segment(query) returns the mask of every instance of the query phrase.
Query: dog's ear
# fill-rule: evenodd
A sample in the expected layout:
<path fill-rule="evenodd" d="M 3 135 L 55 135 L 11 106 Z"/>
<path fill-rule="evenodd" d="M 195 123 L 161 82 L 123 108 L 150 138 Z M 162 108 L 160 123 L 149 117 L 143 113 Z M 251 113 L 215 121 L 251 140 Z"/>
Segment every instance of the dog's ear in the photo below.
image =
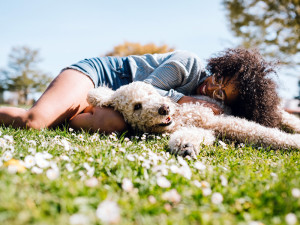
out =
<path fill-rule="evenodd" d="M 88 103 L 92 105 L 93 106 L 97 106 L 101 107 L 106 106 L 113 106 L 113 99 L 112 97 L 115 91 L 107 87 L 103 86 L 102 86 L 89 91 L 87 98 Z"/>

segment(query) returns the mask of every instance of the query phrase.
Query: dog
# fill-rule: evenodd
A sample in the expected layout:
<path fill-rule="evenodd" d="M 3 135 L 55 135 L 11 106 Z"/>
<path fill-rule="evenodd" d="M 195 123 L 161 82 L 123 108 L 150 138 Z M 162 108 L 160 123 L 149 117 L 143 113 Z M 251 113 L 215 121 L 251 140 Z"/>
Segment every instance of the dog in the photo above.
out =
<path fill-rule="evenodd" d="M 142 82 L 134 82 L 121 87 L 115 91 L 107 87 L 101 87 L 94 89 L 88 93 L 87 101 L 94 107 L 112 107 L 123 115 L 124 119 L 133 129 L 148 133 L 170 133 L 169 147 L 171 153 L 178 155 L 196 157 L 202 144 L 207 145 L 213 145 L 217 136 L 224 137 L 236 141 L 244 143 L 251 143 L 261 145 L 265 147 L 269 146 L 275 149 L 300 149 L 300 134 L 293 134 L 285 132 L 277 128 L 269 128 L 248 120 L 224 114 L 220 115 L 215 115 L 211 109 L 201 104 L 179 104 L 172 102 L 170 98 L 161 96 L 152 85 Z M 296 128 L 300 122 L 291 115 L 285 115 L 283 120 L 286 126 L 291 129 Z M 296 121 L 296 126 L 292 124 Z"/>

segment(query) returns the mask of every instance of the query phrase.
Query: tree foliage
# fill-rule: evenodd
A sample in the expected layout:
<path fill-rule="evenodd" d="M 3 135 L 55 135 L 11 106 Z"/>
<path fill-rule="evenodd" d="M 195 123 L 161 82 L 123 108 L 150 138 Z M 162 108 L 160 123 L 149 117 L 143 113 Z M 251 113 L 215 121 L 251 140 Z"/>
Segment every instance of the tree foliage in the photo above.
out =
<path fill-rule="evenodd" d="M 300 65 L 300 0 L 223 0 L 223 4 L 227 10 L 227 15 L 230 21 L 231 30 L 233 31 L 236 36 L 241 38 L 241 44 L 246 47 L 256 47 L 264 54 L 273 58 L 279 59 L 283 63 L 290 65 Z"/>
<path fill-rule="evenodd" d="M 149 53 L 149 54 L 160 53 L 164 53 L 174 51 L 174 49 L 169 47 L 165 44 L 166 45 L 156 46 L 155 44 L 151 43 L 143 45 L 139 44 L 141 43 L 123 42 L 125 43 L 114 47 L 113 51 L 107 53 L 106 56 L 122 56 L 120 57 L 131 55 L 141 55 Z"/>
<path fill-rule="evenodd" d="M 1 70 L 1 85 L 0 85 L 3 90 L 14 91 L 18 92 L 19 96 L 19 103 L 25 104 L 28 100 L 28 94 L 43 91 L 46 87 L 46 85 L 50 82 L 51 78 L 50 76 L 42 72 L 37 68 L 37 64 L 41 61 L 38 50 L 33 50 L 25 46 L 20 47 L 13 47 L 9 55 L 9 60 L 7 68 Z"/>

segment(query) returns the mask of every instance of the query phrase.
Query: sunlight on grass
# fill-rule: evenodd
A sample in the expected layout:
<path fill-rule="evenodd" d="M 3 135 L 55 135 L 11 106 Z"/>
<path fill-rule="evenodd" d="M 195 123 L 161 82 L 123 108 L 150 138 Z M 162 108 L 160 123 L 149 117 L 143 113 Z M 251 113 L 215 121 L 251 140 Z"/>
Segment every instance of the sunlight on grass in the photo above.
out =
<path fill-rule="evenodd" d="M 300 153 L 296 151 L 276 151 L 242 144 L 238 145 L 224 140 L 209 147 L 203 146 L 197 160 L 172 156 L 166 151 L 168 137 L 145 134 L 137 136 L 115 135 L 106 136 L 70 131 L 68 129 L 35 131 L 31 130 L 19 130 L 8 128 L 0 128 L 0 224 L 99 224 L 103 223 L 120 224 L 295 224 L 300 221 Z"/>

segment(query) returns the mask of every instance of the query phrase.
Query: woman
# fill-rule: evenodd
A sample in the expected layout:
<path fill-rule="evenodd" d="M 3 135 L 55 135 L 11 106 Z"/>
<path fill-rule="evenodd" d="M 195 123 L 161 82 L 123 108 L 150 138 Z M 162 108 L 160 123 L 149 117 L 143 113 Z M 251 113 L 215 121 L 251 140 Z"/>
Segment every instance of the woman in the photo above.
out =
<path fill-rule="evenodd" d="M 76 129 L 80 129 L 105 132 L 120 131 L 126 129 L 126 123 L 119 113 L 110 108 L 89 107 L 86 98 L 88 91 L 101 85 L 106 85 L 114 89 L 134 81 L 142 81 L 152 84 L 158 90 L 161 95 L 170 97 L 174 101 L 180 104 L 190 102 L 200 102 L 211 108 L 216 115 L 223 112 L 217 105 L 194 98 L 188 95 L 198 94 L 207 95 L 221 101 L 233 107 L 233 112 L 240 116 L 271 126 L 275 124 L 264 123 L 266 119 L 261 119 L 260 110 L 265 108 L 263 104 L 259 105 L 260 101 L 252 100 L 252 91 L 246 88 L 254 82 L 259 84 L 255 94 L 259 100 L 269 93 L 261 88 L 266 81 L 271 86 L 263 86 L 275 91 L 275 84 L 264 76 L 273 71 L 272 65 L 264 61 L 257 52 L 240 49 L 229 49 L 217 57 L 210 59 L 207 67 L 208 73 L 215 74 L 209 78 L 205 72 L 199 58 L 191 53 L 183 51 L 176 51 L 170 53 L 138 56 L 93 58 L 83 60 L 66 68 L 57 76 L 37 102 L 28 110 L 11 107 L 0 108 L 0 122 L 7 126 L 38 129 L 57 126 L 70 119 L 70 126 Z M 238 105 L 244 103 L 242 110 Z M 262 101 L 268 107 L 272 105 Z M 254 103 L 254 108 L 247 102 Z M 276 91 L 273 97 L 276 101 Z"/>

